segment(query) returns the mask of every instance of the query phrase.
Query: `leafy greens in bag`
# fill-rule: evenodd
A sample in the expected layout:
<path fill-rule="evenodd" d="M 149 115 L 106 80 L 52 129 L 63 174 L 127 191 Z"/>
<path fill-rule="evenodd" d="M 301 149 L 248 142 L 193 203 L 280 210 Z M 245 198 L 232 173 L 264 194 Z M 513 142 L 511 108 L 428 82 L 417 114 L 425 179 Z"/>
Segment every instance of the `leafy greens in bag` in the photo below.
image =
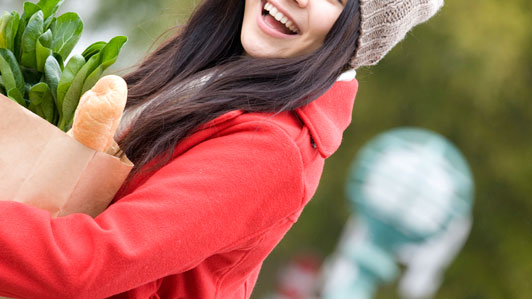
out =
<path fill-rule="evenodd" d="M 69 56 L 80 38 L 83 28 L 83 23 L 80 17 L 75 13 L 69 12 L 57 17 L 55 15 L 64 0 L 41 0 L 37 3 L 25 2 L 21 16 L 16 11 L 6 12 L 0 15 L 0 92 L 33 112 L 64 131 L 68 130 L 72 126 L 73 117 L 81 96 L 84 92 L 92 88 L 108 67 L 115 63 L 122 48 L 127 40 L 126 36 L 118 36 L 113 38 L 108 42 L 99 41 L 91 45 L 81 54 Z"/>

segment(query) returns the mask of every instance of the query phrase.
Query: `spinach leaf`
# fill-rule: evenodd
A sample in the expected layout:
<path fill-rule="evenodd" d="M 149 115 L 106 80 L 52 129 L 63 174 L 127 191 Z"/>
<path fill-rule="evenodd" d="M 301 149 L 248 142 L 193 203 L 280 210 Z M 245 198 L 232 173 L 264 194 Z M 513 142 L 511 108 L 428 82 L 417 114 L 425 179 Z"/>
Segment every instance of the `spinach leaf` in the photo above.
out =
<path fill-rule="evenodd" d="M 6 48 L 12 51 L 14 50 L 14 46 L 16 34 L 18 30 L 19 22 L 20 19 L 18 14 L 15 10 L 11 13 L 5 12 L 0 19 L 0 48 Z"/>
<path fill-rule="evenodd" d="M 36 58 L 37 70 L 40 72 L 44 72 L 44 66 L 46 62 L 46 59 L 53 54 L 53 52 L 51 48 L 52 38 L 52 31 L 48 30 L 39 37 L 36 44 Z"/>
<path fill-rule="evenodd" d="M 11 14 L 7 13 L 9 12 L 4 12 L 0 18 L 0 48 L 8 48 L 7 45 L 7 35 L 6 28 L 11 19 Z"/>
<path fill-rule="evenodd" d="M 36 43 L 38 38 L 42 35 L 43 31 L 43 15 L 42 11 L 38 11 L 31 17 L 25 30 L 22 37 L 21 65 L 30 68 L 36 68 Z"/>
<path fill-rule="evenodd" d="M 2 76 L 4 87 L 6 91 L 6 95 L 20 104 L 25 106 L 25 102 L 22 94 L 17 87 L 16 80 L 12 70 L 9 64 L 4 57 L 4 55 L 0 55 L 0 73 Z M 0 49 L 1 51 L 5 49 Z"/>
<path fill-rule="evenodd" d="M 46 18 L 43 25 L 43 31 L 45 31 L 49 29 L 50 29 L 51 23 L 52 25 L 55 21 L 57 19 L 53 16 L 49 16 L 51 17 Z"/>
<path fill-rule="evenodd" d="M 103 71 L 115 62 L 122 47 L 128 39 L 123 36 L 117 36 L 104 46 L 99 53 L 92 55 L 85 65 L 77 73 L 62 102 L 62 113 L 58 127 L 65 131 L 71 126 L 75 110 L 79 102 L 80 97 L 96 83 L 103 73 Z M 93 50 L 97 50 L 100 45 L 94 47 Z"/>
<path fill-rule="evenodd" d="M 60 66 L 61 70 L 61 72 L 64 68 L 64 62 L 62 57 L 60 57 L 62 56 L 56 53 L 53 53 L 54 58 L 56 59 Z"/>
<path fill-rule="evenodd" d="M 23 95 L 18 89 L 15 88 L 7 90 L 7 96 L 12 99 L 14 100 L 21 105 L 25 107 L 27 106 L 27 103 L 23 96 Z"/>
<path fill-rule="evenodd" d="M 11 14 L 11 19 L 9 23 L 7 24 L 6 29 L 7 49 L 9 49 L 12 51 L 14 51 L 15 40 L 17 33 L 20 20 L 19 14 L 15 11 L 14 10 Z"/>
<path fill-rule="evenodd" d="M 0 73 L 2 76 L 5 88 L 7 95 L 25 107 L 26 105 L 23 95 L 25 90 L 24 83 L 24 79 L 15 57 L 13 53 L 9 50 L 4 48 L 0 48 Z"/>
<path fill-rule="evenodd" d="M 28 24 L 29 19 L 37 12 L 41 9 L 35 3 L 28 2 L 24 2 L 24 9 L 23 13 L 20 18 L 19 25 L 15 38 L 14 53 L 19 61 L 20 63 L 22 52 L 22 42 L 24 33 Z"/>
<path fill-rule="evenodd" d="M 25 83 L 30 85 L 30 87 L 36 84 L 41 81 L 42 77 L 42 73 L 36 70 L 31 68 L 21 67 L 21 69 Z M 30 88 L 26 89 L 29 90 L 29 89 Z"/>
<path fill-rule="evenodd" d="M 86 60 L 90 59 L 92 56 L 100 52 L 107 44 L 107 43 L 103 41 L 99 41 L 92 44 L 88 47 L 87 48 L 82 54 L 85 59 Z"/>
<path fill-rule="evenodd" d="M 64 1 L 65 0 L 42 0 L 37 3 L 37 6 L 42 10 L 44 15 L 44 19 L 46 19 L 49 17 L 54 15 L 57 11 Z"/>
<path fill-rule="evenodd" d="M 49 91 L 49 89 L 48 85 L 44 82 L 40 82 L 30 87 L 29 94 L 28 93 L 30 100 L 30 105 L 27 107 L 31 110 L 35 107 L 40 106 L 42 103 L 42 94 L 43 94 Z"/>
<path fill-rule="evenodd" d="M 61 74 L 58 86 L 57 91 L 56 103 L 61 114 L 62 112 L 63 100 L 75 77 L 80 70 L 86 63 L 85 59 L 80 55 L 73 55 L 68 62 L 62 74 Z"/>
<path fill-rule="evenodd" d="M 83 29 L 83 24 L 81 18 L 75 13 L 65 13 L 59 17 L 54 21 L 50 27 L 53 33 L 53 39 L 52 43 L 51 48 L 54 52 L 60 54 L 63 59 L 65 60 L 79 40 L 81 36 Z"/>
<path fill-rule="evenodd" d="M 39 6 L 33 3 L 29 2 L 25 2 L 23 5 L 24 9 L 23 16 L 23 18 L 26 24 L 28 24 L 29 19 L 37 12 L 42 9 Z"/>
<path fill-rule="evenodd" d="M 60 124 L 63 120 L 63 105 L 65 97 L 71 86 L 76 76 L 79 72 L 86 62 L 82 55 L 73 55 L 68 62 L 62 74 L 61 74 L 57 89 L 56 104 L 58 110 L 60 121 L 59 119 Z"/>
<path fill-rule="evenodd" d="M 28 95 L 29 95 L 30 103 L 28 109 L 43 118 L 48 120 L 47 115 L 44 110 L 44 104 L 47 100 L 46 98 L 51 96 L 50 89 L 48 85 L 44 82 L 40 82 L 30 88 Z"/>
<path fill-rule="evenodd" d="M 6 95 L 7 95 L 7 93 L 3 84 L 3 80 L 1 74 L 0 76 L 0 93 Z"/>
<path fill-rule="evenodd" d="M 61 69 L 60 65 L 57 61 L 54 56 L 49 56 L 46 61 L 44 69 L 45 81 L 48 85 L 49 86 L 55 102 L 55 99 L 57 99 L 57 90 L 59 83 L 61 75 Z"/>
<path fill-rule="evenodd" d="M 87 78 L 85 82 L 82 90 L 82 94 L 93 87 L 103 74 L 103 72 L 117 60 L 118 56 L 123 45 L 127 42 L 127 38 L 124 36 L 117 36 L 110 40 L 108 44 L 101 50 L 100 55 L 100 59 L 99 66 L 94 70 L 90 74 Z"/>
<path fill-rule="evenodd" d="M 35 113 L 48 121 L 53 124 L 55 116 L 56 111 L 55 104 L 52 97 L 51 89 L 45 82 L 41 82 L 33 86 L 32 86 L 29 92 L 30 104 L 28 108 L 32 110 L 31 108 L 36 107 L 40 109 L 36 109 Z M 34 106 L 34 100 L 36 104 Z"/>
<path fill-rule="evenodd" d="M 62 105 L 64 97 L 66 93 L 70 87 L 76 75 L 80 70 L 86 62 L 82 55 L 73 55 L 68 62 L 62 74 L 61 74 L 58 86 L 57 91 L 56 103 L 60 111 L 62 111 Z"/>
<path fill-rule="evenodd" d="M 72 123 L 73 117 L 81 96 L 82 96 L 82 91 L 83 85 L 88 75 L 98 67 L 100 61 L 100 57 L 101 53 L 98 53 L 90 58 L 77 73 L 74 78 L 63 100 L 62 107 L 62 113 L 58 127 L 66 132 Z"/>

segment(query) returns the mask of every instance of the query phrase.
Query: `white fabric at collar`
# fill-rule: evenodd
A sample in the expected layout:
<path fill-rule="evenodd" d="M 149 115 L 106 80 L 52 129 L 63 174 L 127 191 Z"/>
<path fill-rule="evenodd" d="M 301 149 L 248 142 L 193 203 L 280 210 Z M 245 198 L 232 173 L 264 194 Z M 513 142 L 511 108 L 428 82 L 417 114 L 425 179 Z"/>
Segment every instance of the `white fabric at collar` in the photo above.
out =
<path fill-rule="evenodd" d="M 339 76 L 336 81 L 349 81 L 347 82 L 354 80 L 356 76 L 356 71 L 355 69 L 351 69 L 346 71 Z"/>

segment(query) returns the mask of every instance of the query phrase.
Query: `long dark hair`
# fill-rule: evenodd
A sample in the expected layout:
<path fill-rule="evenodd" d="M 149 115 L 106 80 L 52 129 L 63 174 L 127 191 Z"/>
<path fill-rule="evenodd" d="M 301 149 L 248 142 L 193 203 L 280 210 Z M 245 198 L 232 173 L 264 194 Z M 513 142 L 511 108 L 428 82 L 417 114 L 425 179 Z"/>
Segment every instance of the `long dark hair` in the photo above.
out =
<path fill-rule="evenodd" d="M 356 48 L 360 20 L 358 0 L 348 0 L 343 11 L 326 37 L 322 47 L 310 54 L 294 58 L 265 59 L 245 56 L 240 39 L 245 0 L 205 0 L 196 9 L 187 23 L 176 36 L 167 41 L 144 60 L 136 70 L 124 77 L 130 87 L 126 110 L 148 103 L 125 137 L 119 140 L 119 145 L 134 164 L 133 175 L 155 158 L 158 162 L 149 169 L 154 170 L 168 162 L 176 145 L 201 125 L 227 112 L 234 110 L 243 110 L 247 112 L 271 112 L 276 113 L 297 108 L 307 104 L 318 97 L 327 90 L 346 67 L 349 60 Z"/>

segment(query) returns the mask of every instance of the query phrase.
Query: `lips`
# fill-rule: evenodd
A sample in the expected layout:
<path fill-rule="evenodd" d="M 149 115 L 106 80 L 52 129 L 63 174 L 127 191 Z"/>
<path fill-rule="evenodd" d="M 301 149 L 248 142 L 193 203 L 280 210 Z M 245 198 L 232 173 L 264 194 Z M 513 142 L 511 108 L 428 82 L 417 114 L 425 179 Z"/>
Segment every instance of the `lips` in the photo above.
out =
<path fill-rule="evenodd" d="M 298 31 L 297 28 L 291 20 L 281 11 L 276 7 L 267 1 L 264 5 L 263 16 L 271 16 L 272 22 L 276 21 L 274 26 L 278 27 L 280 30 L 285 31 L 286 34 L 297 34 Z"/>
<path fill-rule="evenodd" d="M 284 11 L 282 11 L 271 3 L 266 1 L 261 1 L 262 6 L 261 8 L 261 12 L 258 17 L 258 24 L 261 29 L 266 33 L 271 36 L 278 38 L 292 38 L 298 35 L 299 31 L 298 29 L 290 18 Z"/>

